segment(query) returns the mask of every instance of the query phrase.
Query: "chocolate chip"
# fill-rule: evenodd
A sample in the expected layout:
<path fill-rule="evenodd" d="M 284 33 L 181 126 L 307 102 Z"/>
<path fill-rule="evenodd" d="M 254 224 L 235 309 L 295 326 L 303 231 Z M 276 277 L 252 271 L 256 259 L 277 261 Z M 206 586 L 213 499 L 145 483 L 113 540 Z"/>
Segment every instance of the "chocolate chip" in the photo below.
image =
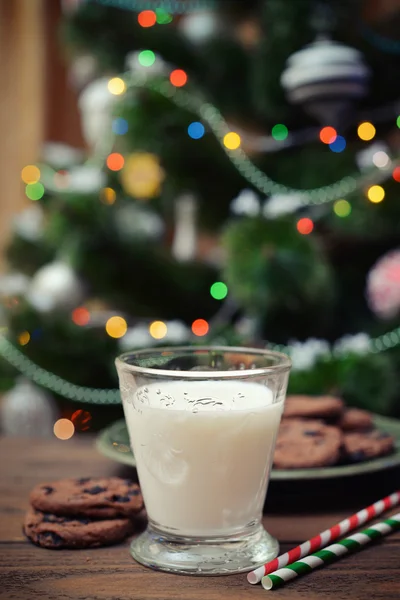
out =
<path fill-rule="evenodd" d="M 58 517 L 57 517 L 54 515 L 49 513 L 45 513 L 42 520 L 43 522 L 52 523 L 58 522 Z"/>
<path fill-rule="evenodd" d="M 359 462 L 364 460 L 367 458 L 365 452 L 362 450 L 358 450 L 349 454 L 349 458 L 354 462 Z"/>
<path fill-rule="evenodd" d="M 83 485 L 90 481 L 91 478 L 79 478 L 81 479 L 77 479 L 76 483 L 79 485 Z"/>
<path fill-rule="evenodd" d="M 42 486 L 41 490 L 42 489 L 45 490 L 45 495 L 51 494 L 54 490 L 54 488 L 50 486 Z"/>
<path fill-rule="evenodd" d="M 129 490 L 127 493 L 128 496 L 136 496 L 140 494 L 140 490 L 136 488 L 135 489 Z"/>
<path fill-rule="evenodd" d="M 86 525 L 92 522 L 88 519 L 83 517 L 77 517 L 73 520 L 75 520 L 82 524 Z"/>
<path fill-rule="evenodd" d="M 130 479 L 125 479 L 124 481 L 125 485 L 130 486 L 134 484 L 134 482 Z"/>
<path fill-rule="evenodd" d="M 314 437 L 322 435 L 321 434 L 320 432 L 311 430 L 308 430 L 303 432 L 305 436 L 310 436 Z"/>
<path fill-rule="evenodd" d="M 105 487 L 97 486 L 93 486 L 95 487 L 84 489 L 83 492 L 88 494 L 95 495 L 99 494 L 106 491 L 106 489 Z"/>
<path fill-rule="evenodd" d="M 113 502 L 125 503 L 130 501 L 130 500 L 129 496 L 123 496 L 115 494 L 111 496 L 110 500 Z"/>
<path fill-rule="evenodd" d="M 47 532 L 39 534 L 39 544 L 48 545 L 49 540 L 50 541 L 54 547 L 59 547 L 63 545 L 64 541 L 62 537 L 57 534 L 53 532 Z"/>

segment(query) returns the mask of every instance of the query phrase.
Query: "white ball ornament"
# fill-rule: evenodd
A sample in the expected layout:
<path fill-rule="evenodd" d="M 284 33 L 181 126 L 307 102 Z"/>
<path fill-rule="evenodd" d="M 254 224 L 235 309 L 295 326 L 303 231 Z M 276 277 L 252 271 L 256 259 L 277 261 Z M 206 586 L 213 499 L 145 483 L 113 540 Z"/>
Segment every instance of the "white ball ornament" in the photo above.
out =
<path fill-rule="evenodd" d="M 179 23 L 178 27 L 181 32 L 188 40 L 194 44 L 202 44 L 207 42 L 212 37 L 217 36 L 221 29 L 221 24 L 219 18 L 214 11 L 202 11 L 200 12 L 196 12 L 190 13 L 183 17 Z"/>
<path fill-rule="evenodd" d="M 40 268 L 32 278 L 27 294 L 27 300 L 38 312 L 45 313 L 49 313 L 55 311 L 66 311 L 71 310 L 81 303 L 84 297 L 84 286 L 74 271 L 67 263 L 60 261 L 56 261 Z"/>

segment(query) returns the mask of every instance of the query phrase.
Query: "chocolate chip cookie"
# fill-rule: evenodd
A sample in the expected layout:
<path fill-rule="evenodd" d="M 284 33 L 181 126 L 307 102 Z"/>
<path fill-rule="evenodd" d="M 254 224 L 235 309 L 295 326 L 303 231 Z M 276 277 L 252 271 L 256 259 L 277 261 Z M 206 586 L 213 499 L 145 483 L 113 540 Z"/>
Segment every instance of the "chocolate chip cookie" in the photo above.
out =
<path fill-rule="evenodd" d="M 361 432 L 345 433 L 343 437 L 343 444 L 345 456 L 346 459 L 352 462 L 360 462 L 388 454 L 394 449 L 394 439 L 387 433 L 376 430 L 365 432 Z"/>
<path fill-rule="evenodd" d="M 340 416 L 344 408 L 344 404 L 341 399 L 333 396 L 321 396 L 291 395 L 286 398 L 283 416 L 286 418 L 317 418 L 332 419 Z"/>
<path fill-rule="evenodd" d="M 346 409 L 337 425 L 343 430 L 346 431 L 361 431 L 371 429 L 373 426 L 373 421 L 372 417 L 370 413 L 364 410 L 353 408 Z"/>
<path fill-rule="evenodd" d="M 143 501 L 139 486 L 131 481 L 113 477 L 111 478 L 98 478 L 68 479 L 37 485 L 30 494 L 30 501 L 33 507 L 38 510 L 63 516 L 78 515 L 96 519 L 109 519 L 122 516 L 129 517 L 139 512 L 143 506 Z"/>
<path fill-rule="evenodd" d="M 274 468 L 281 469 L 312 468 L 326 466 L 336 463 L 339 457 L 342 440 L 342 434 L 338 428 L 326 425 L 318 421 L 312 420 L 288 419 L 282 422 L 278 435 L 274 457 Z"/>
<path fill-rule="evenodd" d="M 96 547 L 114 544 L 124 540 L 133 530 L 133 525 L 131 520 L 127 518 L 94 521 L 84 517 L 77 517 L 57 516 L 50 513 L 46 513 L 30 508 L 26 514 L 23 529 L 26 536 L 35 544 L 48 549 L 57 549 L 68 548 L 75 549 Z"/>

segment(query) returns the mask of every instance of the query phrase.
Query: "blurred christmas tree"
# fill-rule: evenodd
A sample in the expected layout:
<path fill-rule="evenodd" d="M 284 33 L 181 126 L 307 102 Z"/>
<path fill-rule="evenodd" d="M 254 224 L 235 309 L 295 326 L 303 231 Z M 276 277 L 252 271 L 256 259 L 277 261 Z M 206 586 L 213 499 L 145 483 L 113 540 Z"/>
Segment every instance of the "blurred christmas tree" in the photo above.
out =
<path fill-rule="evenodd" d="M 24 167 L 22 175 L 28 197 L 37 203 L 16 219 L 14 236 L 8 255 L 12 272 L 1 283 L 11 342 L 23 352 L 24 357 L 3 341 L 2 352 L 20 371 L 69 400 L 109 402 L 118 396 L 98 389 L 117 387 L 113 359 L 122 350 L 155 344 L 210 343 L 279 344 L 294 357 L 291 391 L 305 393 L 341 392 L 350 403 L 389 413 L 396 412 L 396 367 L 400 362 L 400 223 L 399 100 L 400 10 L 369 19 L 373 1 L 274 0 L 181 2 L 66 0 L 62 37 L 71 62 L 71 77 L 79 88 L 83 130 L 89 149 L 86 161 L 77 151 L 48 145 L 41 165 Z M 50 373 L 36 369 L 25 357 Z"/>

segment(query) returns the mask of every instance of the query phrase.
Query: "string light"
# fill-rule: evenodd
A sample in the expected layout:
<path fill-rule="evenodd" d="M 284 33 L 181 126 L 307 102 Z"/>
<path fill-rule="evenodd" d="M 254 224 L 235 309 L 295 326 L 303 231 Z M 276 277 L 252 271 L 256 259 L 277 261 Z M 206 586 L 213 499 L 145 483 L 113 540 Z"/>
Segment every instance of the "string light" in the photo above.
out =
<path fill-rule="evenodd" d="M 172 15 L 167 12 L 163 9 L 161 8 L 157 8 L 155 12 L 156 12 L 157 23 L 162 25 L 171 23 L 173 19 Z"/>
<path fill-rule="evenodd" d="M 115 77 L 111 79 L 110 79 L 108 83 L 108 89 L 111 94 L 115 95 L 119 95 L 123 94 L 126 90 L 126 85 L 123 79 L 119 77 Z"/>
<path fill-rule="evenodd" d="M 80 326 L 84 326 L 88 324 L 90 320 L 90 314 L 88 309 L 84 307 L 79 307 L 75 309 L 74 309 L 71 316 L 72 320 L 76 325 Z"/>
<path fill-rule="evenodd" d="M 400 128 L 400 114 L 397 118 L 396 123 L 398 128 Z"/>
<path fill-rule="evenodd" d="M 344 137 L 339 135 L 337 135 L 334 141 L 329 143 L 329 147 L 332 152 L 338 153 L 342 152 L 346 147 L 346 141 Z"/>
<path fill-rule="evenodd" d="M 153 51 L 149 50 L 144 50 L 140 52 L 138 56 L 138 60 L 141 65 L 145 67 L 149 67 L 153 65 L 156 59 L 155 53 Z"/>
<path fill-rule="evenodd" d="M 73 413 L 71 417 L 71 421 L 76 429 L 78 429 L 81 431 L 86 431 L 90 429 L 90 423 L 92 419 L 92 415 L 87 411 L 79 409 Z"/>
<path fill-rule="evenodd" d="M 123 135 L 127 133 L 129 128 L 128 121 L 125 119 L 121 118 L 117 118 L 113 120 L 112 126 L 112 130 L 115 134 L 119 135 Z"/>
<path fill-rule="evenodd" d="M 297 229 L 299 233 L 303 235 L 307 235 L 311 233 L 314 229 L 314 225 L 313 221 L 309 218 L 301 218 L 297 223 Z"/>
<path fill-rule="evenodd" d="M 155 339 L 163 339 L 167 334 L 167 326 L 164 322 L 160 321 L 154 321 L 149 327 L 149 332 L 151 336 Z"/>
<path fill-rule="evenodd" d="M 360 139 L 364 141 L 369 141 L 373 139 L 376 133 L 376 130 L 373 124 L 369 122 L 362 122 L 358 127 L 357 132 Z"/>
<path fill-rule="evenodd" d="M 199 337 L 205 336 L 208 333 L 209 329 L 209 325 L 207 321 L 203 319 L 196 319 L 192 324 L 192 330 L 193 334 Z"/>
<path fill-rule="evenodd" d="M 192 122 L 188 127 L 188 134 L 191 138 L 196 140 L 201 138 L 204 136 L 205 130 L 204 126 L 202 123 L 198 122 Z"/>
<path fill-rule="evenodd" d="M 100 195 L 100 199 L 104 204 L 111 205 L 115 203 L 116 199 L 116 194 L 115 190 L 109 187 L 108 187 L 101 189 Z"/>
<path fill-rule="evenodd" d="M 396 167 L 393 171 L 392 175 L 393 179 L 397 182 L 400 182 L 400 167 Z"/>
<path fill-rule="evenodd" d="M 224 146 L 230 150 L 235 150 L 239 148 L 241 143 L 241 140 L 240 135 L 234 132 L 229 132 L 224 136 L 223 140 Z"/>
<path fill-rule="evenodd" d="M 38 182 L 40 178 L 41 175 L 40 170 L 37 166 L 33 165 L 27 165 L 22 169 L 21 173 L 21 177 L 22 181 L 26 184 L 34 184 Z"/>
<path fill-rule="evenodd" d="M 188 77 L 186 73 L 186 72 L 181 69 L 177 69 L 173 71 L 172 71 L 170 75 L 170 81 L 173 86 L 178 87 L 182 87 L 187 83 Z"/>
<path fill-rule="evenodd" d="M 117 153 L 111 153 L 107 158 L 107 159 L 106 163 L 108 168 L 113 171 L 118 171 L 122 169 L 124 165 L 124 158 L 121 154 Z"/>
<path fill-rule="evenodd" d="M 45 190 L 44 186 L 39 182 L 28 184 L 27 183 L 25 190 L 26 195 L 30 200 L 35 201 L 36 201 L 42 198 L 44 194 Z"/>
<path fill-rule="evenodd" d="M 350 215 L 352 209 L 351 205 L 348 201 L 344 199 L 340 199 L 335 202 L 333 208 L 334 211 L 337 216 L 342 218 Z"/>
<path fill-rule="evenodd" d="M 368 190 L 367 195 L 369 200 L 373 203 L 379 203 L 384 200 L 385 194 L 384 188 L 378 185 L 372 185 Z"/>
<path fill-rule="evenodd" d="M 73 436 L 75 431 L 75 427 L 71 420 L 64 418 L 60 418 L 62 419 L 57 420 L 53 428 L 54 435 L 59 439 L 64 441 L 69 439 Z"/>
<path fill-rule="evenodd" d="M 24 346 L 28 344 L 31 338 L 31 337 L 28 331 L 25 331 L 18 335 L 18 341 L 21 346 Z"/>
<path fill-rule="evenodd" d="M 321 141 L 325 144 L 329 144 L 335 141 L 337 137 L 337 132 L 333 127 L 327 126 L 323 128 L 322 128 L 319 136 Z"/>
<path fill-rule="evenodd" d="M 211 286 L 210 291 L 210 293 L 213 298 L 217 300 L 222 300 L 227 297 L 228 292 L 228 288 L 225 283 L 221 282 L 216 282 Z"/>
<path fill-rule="evenodd" d="M 119 338 L 123 337 L 126 333 L 127 329 L 127 323 L 125 319 L 121 317 L 117 316 L 113 316 L 107 320 L 105 328 L 108 335 L 113 338 Z"/>
<path fill-rule="evenodd" d="M 142 10 L 138 15 L 138 22 L 140 26 L 144 28 L 148 28 L 154 26 L 156 23 L 157 19 L 156 14 L 154 11 L 150 10 Z"/>
<path fill-rule="evenodd" d="M 382 168 L 386 167 L 389 163 L 390 159 L 387 153 L 383 151 L 378 151 L 373 155 L 372 160 L 372 161 L 376 167 L 381 168 Z"/>
<path fill-rule="evenodd" d="M 283 124 L 278 124 L 274 125 L 271 131 L 271 134 L 274 139 L 278 141 L 284 141 L 288 136 L 288 128 Z"/>

